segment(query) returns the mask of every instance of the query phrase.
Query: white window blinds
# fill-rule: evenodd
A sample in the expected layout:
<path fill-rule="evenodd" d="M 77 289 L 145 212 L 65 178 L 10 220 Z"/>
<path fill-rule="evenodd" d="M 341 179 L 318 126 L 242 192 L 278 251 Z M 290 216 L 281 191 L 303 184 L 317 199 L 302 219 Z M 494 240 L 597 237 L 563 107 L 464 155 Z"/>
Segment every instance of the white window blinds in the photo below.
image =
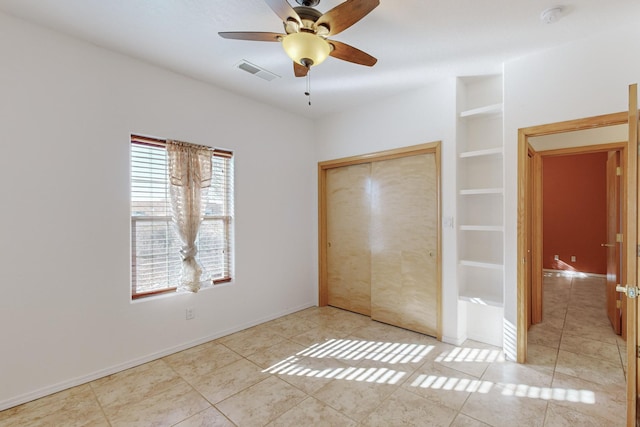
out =
<path fill-rule="evenodd" d="M 150 295 L 175 289 L 180 279 L 181 271 L 180 241 L 172 223 L 167 166 L 167 155 L 163 141 L 145 137 L 131 136 L 131 230 L 132 252 L 132 294 L 134 298 Z M 233 158 L 230 152 L 212 149 L 213 174 L 206 201 L 205 215 L 200 227 L 196 243 L 198 250 L 196 257 L 203 269 L 202 282 L 217 283 L 231 280 L 232 265 L 233 217 Z"/>

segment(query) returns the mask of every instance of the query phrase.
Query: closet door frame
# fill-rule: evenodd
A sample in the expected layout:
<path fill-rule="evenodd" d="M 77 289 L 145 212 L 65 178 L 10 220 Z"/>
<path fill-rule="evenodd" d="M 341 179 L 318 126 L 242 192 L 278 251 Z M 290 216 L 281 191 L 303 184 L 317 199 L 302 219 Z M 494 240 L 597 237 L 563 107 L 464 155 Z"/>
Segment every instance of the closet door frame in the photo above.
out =
<path fill-rule="evenodd" d="M 319 233 L 318 240 L 319 272 L 318 303 L 320 307 L 328 305 L 327 254 L 327 207 L 326 180 L 327 170 L 342 167 L 358 164 L 368 163 L 405 157 L 431 153 L 435 154 L 436 172 L 437 229 L 437 256 L 436 260 L 437 270 L 437 322 L 438 340 L 442 337 L 442 243 L 441 216 L 441 141 L 433 142 L 372 153 L 320 162 L 318 164 L 318 227 Z"/>

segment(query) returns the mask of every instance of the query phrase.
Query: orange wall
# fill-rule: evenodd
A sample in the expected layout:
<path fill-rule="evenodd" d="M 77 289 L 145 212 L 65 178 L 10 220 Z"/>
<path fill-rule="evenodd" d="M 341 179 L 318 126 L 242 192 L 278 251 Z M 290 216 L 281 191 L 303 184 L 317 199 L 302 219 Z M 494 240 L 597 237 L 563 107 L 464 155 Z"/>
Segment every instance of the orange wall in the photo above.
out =
<path fill-rule="evenodd" d="M 600 245 L 606 241 L 606 167 L 607 153 L 592 153 L 576 155 L 551 157 L 544 157 L 543 163 L 543 267 L 548 269 L 567 270 L 601 274 L 606 274 L 606 250 Z M 554 261 L 554 255 L 559 255 L 560 261 Z M 571 262 L 571 255 L 576 256 L 576 262 Z"/>

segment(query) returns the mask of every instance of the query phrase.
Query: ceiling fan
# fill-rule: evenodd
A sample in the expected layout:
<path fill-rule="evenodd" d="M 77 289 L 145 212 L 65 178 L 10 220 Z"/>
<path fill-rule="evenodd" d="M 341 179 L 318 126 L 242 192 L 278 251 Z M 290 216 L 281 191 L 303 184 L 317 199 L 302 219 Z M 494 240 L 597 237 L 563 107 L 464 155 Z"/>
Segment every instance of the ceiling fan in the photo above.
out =
<path fill-rule="evenodd" d="M 329 56 L 357 64 L 369 66 L 373 66 L 378 60 L 374 57 L 352 46 L 327 38 L 345 30 L 363 18 L 379 5 L 379 0 L 347 0 L 324 14 L 314 8 L 321 0 L 295 0 L 301 6 L 293 7 L 285 0 L 264 0 L 283 22 L 285 34 L 266 32 L 218 32 L 221 37 L 229 39 L 275 42 L 281 42 L 286 53 L 294 62 L 294 76 L 303 77 L 307 75 L 311 66 L 317 66 Z"/>

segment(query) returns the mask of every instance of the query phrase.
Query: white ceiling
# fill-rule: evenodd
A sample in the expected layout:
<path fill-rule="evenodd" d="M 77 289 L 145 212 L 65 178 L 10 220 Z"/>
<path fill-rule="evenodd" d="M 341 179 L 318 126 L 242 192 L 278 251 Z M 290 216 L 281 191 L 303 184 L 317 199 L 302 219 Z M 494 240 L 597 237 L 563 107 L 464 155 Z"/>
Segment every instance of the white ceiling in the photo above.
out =
<path fill-rule="evenodd" d="M 308 117 L 317 117 L 415 88 L 447 76 L 499 73 L 505 60 L 624 26 L 637 25 L 640 17 L 640 0 L 542 0 L 382 0 L 378 7 L 357 24 L 332 38 L 358 48 L 378 58 L 378 64 L 370 68 L 330 58 L 312 71 L 312 106 L 308 107 L 305 93 L 306 79 L 293 77 L 292 64 L 278 43 L 271 43 L 223 39 L 216 34 L 220 31 L 258 31 L 283 32 L 281 21 L 263 0 L 0 0 L 0 11 L 68 34 L 266 103 Z M 269 82 L 236 68 L 236 64 L 244 59 L 282 77 Z M 543 24 L 539 16 L 543 10 L 562 3 L 566 12 L 555 24 Z M 338 0 L 322 0 L 316 8 L 324 13 L 343 1 Z"/>

